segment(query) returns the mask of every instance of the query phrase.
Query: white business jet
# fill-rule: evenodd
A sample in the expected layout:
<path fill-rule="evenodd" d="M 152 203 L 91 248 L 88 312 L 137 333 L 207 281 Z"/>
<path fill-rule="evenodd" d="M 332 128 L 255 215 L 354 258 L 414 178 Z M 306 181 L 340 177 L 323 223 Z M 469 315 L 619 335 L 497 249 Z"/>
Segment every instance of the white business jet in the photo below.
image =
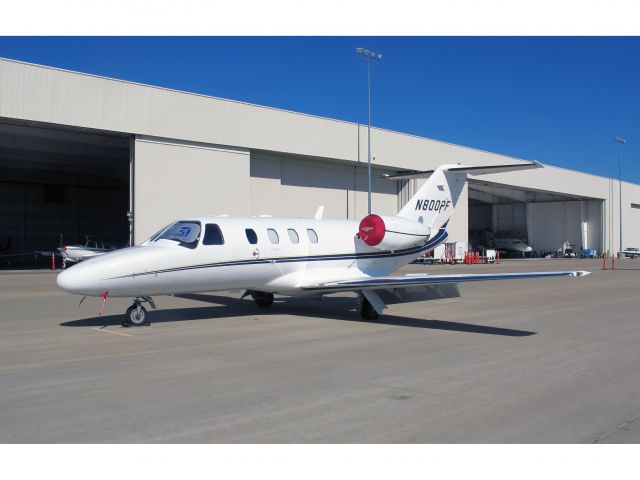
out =
<path fill-rule="evenodd" d="M 360 221 L 322 219 L 322 206 L 314 219 L 297 218 L 212 216 L 179 220 L 164 228 L 143 244 L 95 257 L 72 267 L 58 275 L 57 284 L 63 290 L 80 295 L 103 297 L 103 307 L 108 297 L 133 297 L 133 304 L 126 310 L 125 325 L 138 326 L 149 324 L 143 301 L 154 307 L 153 296 L 229 290 L 245 291 L 242 297 L 251 296 L 259 307 L 270 307 L 276 294 L 287 296 L 321 295 L 336 292 L 357 292 L 358 308 L 365 319 L 376 319 L 389 304 L 459 297 L 458 283 L 473 281 L 585 275 L 590 272 L 570 271 L 517 273 L 388 276 L 447 239 L 446 226 L 455 208 L 468 176 L 542 167 L 536 162 L 524 164 L 487 167 L 468 167 L 457 165 L 442 165 L 434 171 L 399 174 L 401 178 L 422 176 L 429 178 L 396 216 L 369 214 Z"/>

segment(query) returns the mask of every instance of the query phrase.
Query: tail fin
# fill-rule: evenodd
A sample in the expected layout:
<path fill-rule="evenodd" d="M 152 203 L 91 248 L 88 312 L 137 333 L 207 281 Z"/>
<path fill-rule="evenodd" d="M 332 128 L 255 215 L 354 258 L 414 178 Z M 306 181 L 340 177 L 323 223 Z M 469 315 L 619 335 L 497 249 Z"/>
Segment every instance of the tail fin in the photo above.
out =
<path fill-rule="evenodd" d="M 453 172 L 448 169 L 460 165 L 442 165 L 435 170 L 424 184 L 402 209 L 397 216 L 421 223 L 433 229 L 439 228 L 446 224 L 452 215 L 467 179 L 467 171 Z"/>
<path fill-rule="evenodd" d="M 433 229 L 442 228 L 449 220 L 456 206 L 467 179 L 467 175 L 481 175 L 506 172 L 543 167 L 539 162 L 527 162 L 518 164 L 472 167 L 457 165 L 442 165 L 434 171 L 416 172 L 407 172 L 387 177 L 393 179 L 401 179 L 422 177 L 429 176 L 428 180 L 424 184 L 402 209 L 397 216 L 419 222 Z"/>

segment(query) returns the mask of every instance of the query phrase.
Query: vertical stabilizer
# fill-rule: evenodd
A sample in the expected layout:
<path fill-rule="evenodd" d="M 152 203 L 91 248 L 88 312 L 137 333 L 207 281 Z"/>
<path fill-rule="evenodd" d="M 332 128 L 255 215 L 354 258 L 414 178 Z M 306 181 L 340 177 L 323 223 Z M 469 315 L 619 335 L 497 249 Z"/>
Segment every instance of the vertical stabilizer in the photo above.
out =
<path fill-rule="evenodd" d="M 436 169 L 423 185 L 398 214 L 398 216 L 418 222 L 434 229 L 440 228 L 448 222 L 456 206 L 467 179 L 467 171 L 449 171 L 450 168 L 460 169 L 460 165 L 442 165 Z"/>

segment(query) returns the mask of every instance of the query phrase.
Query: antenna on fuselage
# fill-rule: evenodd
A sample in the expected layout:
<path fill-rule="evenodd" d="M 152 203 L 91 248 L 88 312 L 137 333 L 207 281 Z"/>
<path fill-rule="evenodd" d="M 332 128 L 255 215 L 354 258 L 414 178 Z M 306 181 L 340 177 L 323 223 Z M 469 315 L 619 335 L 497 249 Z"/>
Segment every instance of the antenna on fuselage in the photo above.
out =
<path fill-rule="evenodd" d="M 325 207 L 323 206 L 319 206 L 314 217 L 316 221 L 317 220 L 321 220 L 323 218 L 324 210 Z"/>

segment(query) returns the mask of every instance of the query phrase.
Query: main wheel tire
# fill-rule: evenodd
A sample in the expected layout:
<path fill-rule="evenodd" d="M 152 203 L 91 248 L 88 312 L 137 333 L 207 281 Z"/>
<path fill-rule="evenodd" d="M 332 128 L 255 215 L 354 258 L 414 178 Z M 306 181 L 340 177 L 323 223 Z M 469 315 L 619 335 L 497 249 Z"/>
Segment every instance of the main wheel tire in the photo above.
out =
<path fill-rule="evenodd" d="M 373 307 L 369 301 L 365 298 L 363 298 L 360 312 L 363 319 L 368 320 L 375 320 L 379 318 L 379 314 Z"/>
<path fill-rule="evenodd" d="M 144 307 L 140 307 L 139 311 L 137 305 L 131 305 L 126 311 L 126 323 L 131 326 L 139 327 L 143 326 L 148 325 L 147 316 L 147 311 Z"/>
<path fill-rule="evenodd" d="M 254 299 L 257 306 L 263 308 L 269 307 L 273 304 L 274 300 L 274 296 L 272 293 L 260 292 L 254 292 L 252 295 Z"/>

